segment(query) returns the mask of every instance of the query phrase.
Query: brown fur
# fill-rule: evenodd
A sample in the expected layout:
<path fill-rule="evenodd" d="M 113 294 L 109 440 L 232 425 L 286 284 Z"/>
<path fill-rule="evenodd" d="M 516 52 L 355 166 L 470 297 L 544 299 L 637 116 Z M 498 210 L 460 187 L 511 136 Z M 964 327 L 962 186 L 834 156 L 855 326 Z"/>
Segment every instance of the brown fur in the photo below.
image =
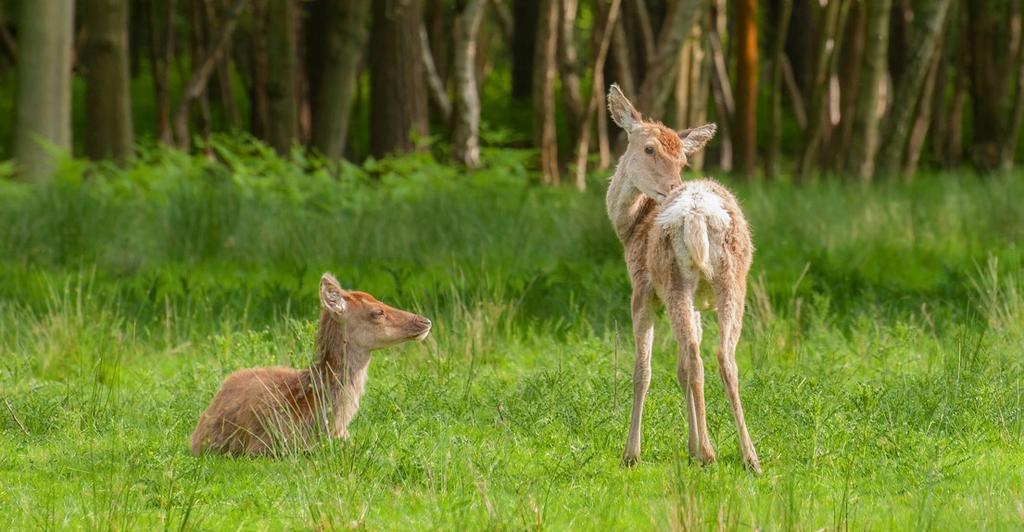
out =
<path fill-rule="evenodd" d="M 316 344 L 317 358 L 309 368 L 299 370 L 282 367 L 259 368 L 238 370 L 227 377 L 207 409 L 201 415 L 191 439 L 191 451 L 197 455 L 207 452 L 235 455 L 261 455 L 303 450 L 321 436 L 348 438 L 347 426 L 357 411 L 365 386 L 371 351 L 413 339 L 421 340 L 430 332 L 431 323 L 425 318 L 385 305 L 366 293 L 344 291 L 328 273 L 321 280 L 321 315 Z"/>
<path fill-rule="evenodd" d="M 689 430 L 688 450 L 694 458 L 708 464 L 716 458 L 707 430 L 703 389 L 704 377 L 700 348 L 702 333 L 698 303 L 713 303 L 719 317 L 720 341 L 718 356 L 721 376 L 738 429 L 741 453 L 748 468 L 759 473 L 761 467 L 748 433 L 739 396 L 735 349 L 742 327 L 747 279 L 754 251 L 748 224 L 735 198 L 725 187 L 711 180 L 683 181 L 679 178 L 687 157 L 703 147 L 715 132 L 714 124 L 672 133 L 678 145 L 678 156 L 672 157 L 665 138 L 667 128 L 657 123 L 646 122 L 614 84 L 607 97 L 612 118 L 629 133 L 629 144 L 613 176 L 607 194 L 607 211 L 625 252 L 625 258 L 633 289 L 631 308 L 636 349 L 633 408 L 624 457 L 627 466 L 639 460 L 643 404 L 649 387 L 654 311 L 663 303 L 679 345 L 677 378 L 686 398 Z M 682 229 L 697 231 L 709 243 L 709 264 L 696 264 L 694 252 L 681 238 Z M 676 200 L 706 197 L 712 201 L 694 203 L 696 208 L 668 212 Z M 722 219 L 708 214 L 720 210 L 729 216 L 724 228 L 714 224 Z M 648 149 L 655 138 L 663 151 Z M 658 223 L 663 214 L 675 224 Z"/>
<path fill-rule="evenodd" d="M 659 123 L 649 124 L 654 127 L 656 132 L 656 136 L 662 147 L 668 155 L 678 158 L 682 156 L 682 142 L 678 134 L 673 130 Z"/>

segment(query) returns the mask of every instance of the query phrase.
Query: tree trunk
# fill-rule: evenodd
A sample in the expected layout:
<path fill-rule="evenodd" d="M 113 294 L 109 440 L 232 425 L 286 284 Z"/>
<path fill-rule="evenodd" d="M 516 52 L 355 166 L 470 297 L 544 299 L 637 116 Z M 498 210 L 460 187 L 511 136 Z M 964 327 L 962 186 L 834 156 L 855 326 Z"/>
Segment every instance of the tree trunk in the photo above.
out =
<path fill-rule="evenodd" d="M 891 0 L 868 1 L 866 8 L 866 37 L 864 53 L 864 63 L 851 134 L 850 146 L 847 152 L 846 168 L 848 172 L 860 180 L 867 181 L 873 177 L 877 152 L 879 144 L 879 130 L 881 98 L 887 70 L 889 29 L 889 20 L 891 9 Z"/>
<path fill-rule="evenodd" d="M 677 65 L 679 51 L 684 41 L 689 35 L 698 17 L 698 8 L 703 4 L 702 0 L 676 0 L 671 6 L 659 33 L 656 52 L 645 73 L 639 96 L 640 109 L 654 117 L 661 117 L 664 113 L 664 108 L 672 89 L 674 80 L 673 71 Z"/>
<path fill-rule="evenodd" d="M 559 11 L 559 0 L 542 0 L 537 31 L 536 51 L 533 98 L 534 118 L 534 143 L 540 151 L 540 164 L 543 183 L 551 185 L 560 183 L 555 114 L 555 79 L 556 75 Z"/>
<path fill-rule="evenodd" d="M 778 6 L 778 17 L 775 24 L 775 33 L 771 47 L 771 119 L 768 129 L 768 146 L 765 156 L 765 173 L 767 178 L 776 178 L 781 143 L 782 115 L 782 93 L 784 48 L 793 4 L 793 0 L 782 0 Z"/>
<path fill-rule="evenodd" d="M 8 67 L 16 65 L 17 51 L 17 46 L 15 40 L 8 30 L 3 10 L 3 2 L 0 2 L 0 57 L 2 57 L 0 64 L 3 68 L 0 72 L 0 74 L 4 73 Z"/>
<path fill-rule="evenodd" d="M 732 126 L 735 109 L 732 88 L 729 80 L 725 56 L 716 18 L 726 16 L 717 8 L 713 13 L 712 21 L 709 26 L 708 41 L 709 50 L 712 57 L 712 67 L 711 82 L 713 90 L 713 99 L 718 119 L 720 152 L 719 165 L 723 171 L 730 172 L 733 167 L 733 143 Z"/>
<path fill-rule="evenodd" d="M 371 153 L 377 158 L 389 153 L 409 152 L 417 148 L 415 137 L 424 137 L 428 134 L 427 111 L 427 92 L 424 80 L 421 43 L 419 32 L 421 20 L 421 0 L 374 0 L 370 50 L 371 90 Z"/>
<path fill-rule="evenodd" d="M 518 100 L 526 100 L 530 98 L 533 90 L 533 85 L 536 33 L 537 33 L 539 13 L 537 0 L 513 0 L 514 36 L 512 42 L 512 98 Z"/>
<path fill-rule="evenodd" d="M 296 0 L 269 0 L 268 8 L 267 61 L 269 76 L 267 82 L 269 128 L 268 135 L 269 144 L 281 155 L 287 155 L 299 139 L 299 85 L 298 81 L 299 63 L 296 31 L 298 22 Z"/>
<path fill-rule="evenodd" d="M 267 5 L 268 0 L 254 0 L 252 12 L 253 27 L 251 33 L 251 56 L 250 73 L 251 81 L 249 89 L 250 113 L 250 128 L 253 135 L 265 142 L 269 142 L 270 122 L 268 87 L 269 80 L 267 27 L 268 26 Z"/>
<path fill-rule="evenodd" d="M 434 55 L 431 51 L 431 44 L 426 27 L 422 24 L 419 30 L 421 45 L 421 54 L 423 63 L 424 73 L 429 91 L 429 101 L 446 124 L 451 121 L 451 103 L 444 80 L 438 72 L 434 59 Z"/>
<path fill-rule="evenodd" d="M 934 95 L 936 77 L 941 66 L 942 54 L 941 45 L 933 55 L 932 62 L 929 67 L 925 82 L 922 88 L 922 93 L 917 104 L 917 109 L 914 121 L 908 140 L 906 152 L 901 169 L 903 176 L 909 181 L 916 172 L 925 141 L 932 119 L 932 99 Z"/>
<path fill-rule="evenodd" d="M 84 3 L 83 17 L 87 38 L 85 54 L 86 72 L 86 90 L 85 101 L 86 129 L 85 148 L 87 156 L 93 159 L 111 158 L 124 162 L 132 156 L 134 142 L 132 123 L 132 111 L 129 81 L 128 32 L 128 0 L 89 0 Z"/>
<path fill-rule="evenodd" d="M 231 61 L 218 61 L 214 75 L 211 79 L 212 88 L 211 94 L 219 107 L 222 128 L 231 131 L 237 130 L 240 120 L 231 84 Z M 223 26 L 227 6 L 221 6 L 219 2 L 207 2 L 205 4 L 206 36 L 212 35 L 216 29 Z M 232 43 L 229 42 L 225 55 L 231 56 Z"/>
<path fill-rule="evenodd" d="M 586 190 L 586 180 L 587 158 L 589 150 L 589 143 L 592 117 L 598 117 L 598 134 L 601 134 L 601 126 L 600 117 L 605 115 L 603 103 L 604 85 L 603 72 L 609 49 L 614 26 L 617 22 L 621 4 L 621 0 L 612 0 L 602 26 L 595 26 L 598 38 L 594 63 L 592 71 L 594 76 L 590 95 L 577 138 L 575 157 L 575 179 L 576 187 L 580 190 Z"/>
<path fill-rule="evenodd" d="M 1024 44 L 1018 40 L 1018 48 L 1016 52 L 1017 60 L 1014 69 L 1015 90 L 1011 106 L 1008 124 L 1004 131 L 1004 137 L 1002 141 L 1000 160 L 1000 167 L 1005 170 L 1009 170 L 1013 165 L 1017 150 L 1021 127 L 1024 120 Z M 1019 31 L 1021 15 L 1019 11 L 1014 14 L 1017 19 L 1016 23 Z M 1018 33 L 1018 39 L 1022 38 Z"/>
<path fill-rule="evenodd" d="M 630 44 L 626 31 L 624 17 L 620 16 L 613 30 L 610 53 L 610 57 L 614 73 L 612 81 L 618 84 L 627 98 L 637 98 L 636 80 Z"/>
<path fill-rule="evenodd" d="M 860 79 L 863 67 L 866 36 L 866 18 L 867 2 L 855 0 L 851 8 L 845 30 L 844 45 L 840 51 L 838 74 L 840 103 L 838 119 L 829 143 L 828 152 L 829 164 L 837 170 L 843 171 L 845 163 L 844 155 L 848 152 L 860 88 Z"/>
<path fill-rule="evenodd" d="M 20 176 L 30 181 L 44 181 L 50 178 L 55 168 L 56 161 L 48 149 L 49 145 L 62 150 L 71 150 L 71 69 L 73 26 L 73 3 L 66 0 L 36 0 L 23 2 L 19 28 L 16 116 L 14 153 Z"/>
<path fill-rule="evenodd" d="M 203 22 L 205 17 L 203 8 L 205 0 L 191 0 L 188 4 L 189 50 L 189 59 L 188 66 L 191 70 L 188 78 L 197 79 L 205 59 L 209 56 L 208 50 L 211 45 Z M 196 100 L 198 111 L 195 121 L 202 138 L 207 139 L 211 131 L 210 113 L 208 88 L 209 74 L 203 76 L 202 88 L 191 98 L 187 98 L 189 105 L 186 110 L 192 111 L 191 101 Z M 188 147 L 190 143 L 188 124 L 191 112 L 184 117 L 183 123 L 180 117 L 176 117 L 176 129 L 179 134 L 179 147 L 184 148 Z M 179 102 L 179 111 L 183 106 Z"/>
<path fill-rule="evenodd" d="M 463 10 L 456 25 L 454 66 L 455 100 L 452 128 L 452 150 L 454 159 L 468 167 L 475 167 L 480 165 L 479 139 L 480 103 L 476 78 L 476 51 L 477 36 L 482 22 L 487 0 L 469 0 Z"/>
<path fill-rule="evenodd" d="M 757 0 L 739 0 L 736 5 L 736 32 L 737 36 L 736 57 L 737 72 L 735 130 L 736 160 L 736 169 L 739 174 L 749 178 L 753 176 L 756 168 L 757 148 L 757 104 L 758 82 L 757 7 Z"/>
<path fill-rule="evenodd" d="M 816 50 L 816 62 L 812 78 L 810 102 L 808 108 L 808 125 L 805 144 L 799 163 L 798 176 L 805 179 L 817 167 L 819 150 L 821 143 L 828 109 L 825 98 L 828 93 L 829 80 L 835 64 L 838 50 L 841 46 L 842 30 L 851 0 L 830 0 L 822 15 L 823 21 Z"/>
<path fill-rule="evenodd" d="M 368 34 L 369 15 L 371 0 L 349 0 L 343 3 L 330 0 L 318 0 L 314 7 L 315 17 L 324 22 L 321 55 L 324 63 L 312 67 L 310 71 L 319 70 L 315 86 L 310 87 L 313 93 L 312 132 L 312 145 L 330 160 L 343 158 L 355 89 L 358 81 L 360 64 Z"/>
<path fill-rule="evenodd" d="M 566 120 L 570 134 L 570 140 L 574 143 L 582 122 L 583 106 L 578 68 L 578 57 L 575 44 L 575 35 L 574 31 L 578 5 L 576 0 L 559 0 L 561 11 L 559 30 L 559 62 L 561 77 L 562 94 L 565 106 Z"/>
<path fill-rule="evenodd" d="M 205 94 L 210 77 L 218 62 L 224 59 L 228 42 L 229 42 L 236 26 L 238 17 L 247 0 L 235 0 L 225 18 L 217 38 L 210 49 L 206 51 L 206 55 L 196 59 L 193 72 L 186 86 L 175 114 L 174 127 L 179 147 L 187 147 L 189 143 L 188 119 L 191 103 Z"/>
<path fill-rule="evenodd" d="M 961 164 L 963 157 L 963 118 L 968 92 L 968 78 L 966 66 L 961 62 L 962 67 L 957 69 L 955 77 L 953 93 L 951 100 L 946 135 L 942 142 L 944 150 L 944 164 L 948 167 L 953 167 Z M 963 52 L 962 57 L 967 55 Z"/>
<path fill-rule="evenodd" d="M 169 73 L 170 65 L 174 58 L 175 36 L 173 29 L 173 22 L 176 11 L 176 0 L 165 0 L 161 2 L 142 3 L 146 6 L 146 19 L 149 38 L 149 58 L 153 81 L 157 119 L 157 136 L 160 141 L 166 144 L 173 144 L 173 139 L 171 123 Z"/>
<path fill-rule="evenodd" d="M 916 14 L 915 37 L 912 47 L 913 53 L 908 60 L 907 67 L 894 91 L 892 110 L 886 123 L 886 134 L 880 149 L 878 170 L 884 174 L 892 174 L 898 171 L 908 142 L 913 114 L 934 55 L 936 51 L 951 0 L 934 0 Z"/>

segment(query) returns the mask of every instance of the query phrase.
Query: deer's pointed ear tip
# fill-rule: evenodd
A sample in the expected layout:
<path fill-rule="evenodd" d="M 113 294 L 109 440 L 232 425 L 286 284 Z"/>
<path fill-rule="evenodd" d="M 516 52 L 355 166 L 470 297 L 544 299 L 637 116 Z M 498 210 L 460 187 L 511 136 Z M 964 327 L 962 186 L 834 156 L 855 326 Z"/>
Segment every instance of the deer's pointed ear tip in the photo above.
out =
<path fill-rule="evenodd" d="M 326 272 L 322 274 L 320 282 L 321 287 L 327 287 L 329 286 L 341 288 L 340 284 L 336 278 L 329 272 Z"/>

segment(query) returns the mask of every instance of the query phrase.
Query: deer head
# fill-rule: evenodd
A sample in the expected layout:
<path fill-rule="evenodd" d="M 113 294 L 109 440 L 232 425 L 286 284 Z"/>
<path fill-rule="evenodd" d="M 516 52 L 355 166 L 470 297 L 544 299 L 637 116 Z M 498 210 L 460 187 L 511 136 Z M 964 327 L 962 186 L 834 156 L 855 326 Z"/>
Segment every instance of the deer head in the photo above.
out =
<path fill-rule="evenodd" d="M 607 99 L 609 111 L 613 120 L 628 134 L 628 145 L 619 162 L 621 174 L 627 179 L 642 193 L 658 201 L 663 200 L 675 188 L 681 184 L 681 173 L 688 157 L 702 149 L 715 133 L 716 125 L 712 123 L 677 132 L 657 122 L 646 121 L 614 83 L 610 88 Z"/>
<path fill-rule="evenodd" d="M 321 277 L 320 290 L 320 297 L 322 308 L 332 319 L 343 327 L 348 342 L 368 350 L 380 349 L 410 340 L 422 341 L 429 334 L 432 325 L 430 319 L 389 306 L 381 302 L 368 293 L 344 290 L 332 275 L 326 273 Z"/>

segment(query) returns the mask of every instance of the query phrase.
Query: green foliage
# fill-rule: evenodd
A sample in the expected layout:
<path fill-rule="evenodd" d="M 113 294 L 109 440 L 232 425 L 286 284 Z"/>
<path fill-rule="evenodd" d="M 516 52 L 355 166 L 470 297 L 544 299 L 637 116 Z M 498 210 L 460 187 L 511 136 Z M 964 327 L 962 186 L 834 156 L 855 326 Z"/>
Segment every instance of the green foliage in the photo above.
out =
<path fill-rule="evenodd" d="M 0 180 L 0 513 L 17 528 L 414 528 L 873 528 L 1012 528 L 1021 526 L 1024 353 L 1024 213 L 1020 175 L 988 180 L 950 174 L 868 187 L 830 183 L 796 186 L 758 183 L 735 187 L 755 230 L 756 254 L 739 357 L 744 405 L 767 474 L 754 479 L 741 468 L 731 416 L 714 368 L 715 319 L 705 314 L 709 423 L 720 461 L 703 469 L 685 457 L 685 408 L 674 378 L 676 346 L 665 323 L 658 326 L 652 387 L 645 417 L 643 462 L 633 471 L 618 466 L 629 413 L 632 367 L 628 277 L 604 212 L 604 176 L 593 176 L 589 193 L 531 186 L 527 152 L 488 149 L 485 168 L 473 171 L 439 165 L 427 154 L 338 167 L 296 152 L 289 163 L 253 140 L 214 137 L 208 147 L 218 160 L 155 147 L 145 148 L 132 168 L 65 160 L 57 180 L 40 187 Z M 365 404 L 351 427 L 352 439 L 281 460 L 192 458 L 186 444 L 197 417 L 227 373 L 244 366 L 307 364 L 315 332 L 317 278 L 329 269 L 345 284 L 430 316 L 436 324 L 432 338 L 375 355 Z"/>

